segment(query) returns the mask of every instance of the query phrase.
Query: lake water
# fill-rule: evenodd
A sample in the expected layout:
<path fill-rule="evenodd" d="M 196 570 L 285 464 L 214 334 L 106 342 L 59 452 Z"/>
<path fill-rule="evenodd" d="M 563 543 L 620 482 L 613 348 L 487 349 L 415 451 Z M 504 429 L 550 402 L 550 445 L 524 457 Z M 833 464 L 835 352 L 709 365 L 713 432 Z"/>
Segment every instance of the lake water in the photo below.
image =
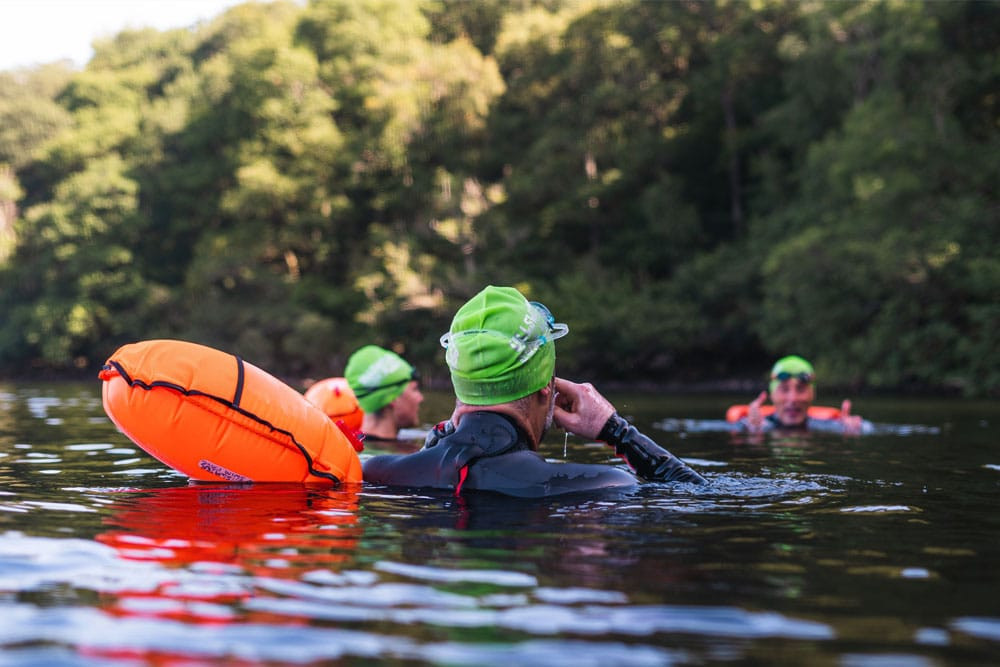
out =
<path fill-rule="evenodd" d="M 191 485 L 120 435 L 103 413 L 97 381 L 86 384 L 0 384 L 0 665 L 391 664 L 492 665 L 651 665 L 734 664 L 874 666 L 981 665 L 1000 663 L 1000 448 L 997 444 L 1000 408 L 996 402 L 855 399 L 855 410 L 880 426 L 878 433 L 853 439 L 828 434 L 753 442 L 724 430 L 718 420 L 735 397 L 611 396 L 624 415 L 711 480 L 707 489 L 648 484 L 620 495 L 521 502 L 487 495 L 460 498 L 371 487 L 323 491 L 295 485 Z M 543 450 L 551 458 L 614 463 L 611 449 L 559 433 L 549 434 Z M 447 416 L 449 397 L 430 393 L 421 414 L 430 422 Z"/>

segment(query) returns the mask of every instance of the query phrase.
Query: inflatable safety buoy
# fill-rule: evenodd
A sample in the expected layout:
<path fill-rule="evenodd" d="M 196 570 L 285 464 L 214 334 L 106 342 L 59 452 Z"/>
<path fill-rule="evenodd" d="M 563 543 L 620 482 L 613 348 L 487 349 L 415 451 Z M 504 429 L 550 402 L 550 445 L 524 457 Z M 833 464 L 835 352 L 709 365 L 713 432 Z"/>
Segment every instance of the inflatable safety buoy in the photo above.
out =
<path fill-rule="evenodd" d="M 342 377 L 333 377 L 318 381 L 308 387 L 304 395 L 306 399 L 318 407 L 331 419 L 335 421 L 341 421 L 348 427 L 355 431 L 360 431 L 363 421 L 364 413 L 346 379 Z"/>
<path fill-rule="evenodd" d="M 321 411 L 290 386 L 236 356 L 206 346 L 178 340 L 149 340 L 122 346 L 107 361 L 99 375 L 103 381 L 102 396 L 105 412 L 123 433 L 154 458 L 198 481 L 302 482 L 332 484 L 361 482 L 362 474 L 356 448 L 360 447 Z"/>
<path fill-rule="evenodd" d="M 810 406 L 807 411 L 808 418 L 822 420 L 835 420 L 840 418 L 841 414 L 840 409 L 826 406 Z M 733 405 L 728 408 L 726 414 L 726 421 L 731 423 L 736 422 L 743 418 L 748 416 L 749 410 L 749 405 Z M 774 413 L 775 409 L 774 405 L 762 405 L 760 408 L 760 413 L 762 417 L 766 417 Z"/>

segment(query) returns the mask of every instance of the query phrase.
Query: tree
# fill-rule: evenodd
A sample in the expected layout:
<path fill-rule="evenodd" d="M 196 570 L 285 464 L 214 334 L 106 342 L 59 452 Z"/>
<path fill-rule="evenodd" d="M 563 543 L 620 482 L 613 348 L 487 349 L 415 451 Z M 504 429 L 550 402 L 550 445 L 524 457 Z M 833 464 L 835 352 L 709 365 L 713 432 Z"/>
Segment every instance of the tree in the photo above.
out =
<path fill-rule="evenodd" d="M 968 391 L 982 391 L 981 381 L 965 373 L 970 357 L 991 357 L 980 345 L 981 333 L 970 340 L 965 333 L 995 318 L 980 289 L 992 283 L 990 248 L 997 242 L 995 197 L 982 179 L 996 172 L 995 135 L 985 144 L 972 133 L 981 134 L 981 127 L 963 126 L 955 112 L 957 100 L 988 99 L 990 94 L 971 77 L 968 56 L 951 52 L 942 40 L 942 19 L 954 20 L 954 9 L 928 5 L 878 5 L 859 12 L 856 6 L 847 12 L 846 32 L 861 42 L 848 52 L 866 54 L 845 71 L 843 80 L 852 81 L 856 99 L 839 128 L 812 145 L 800 174 L 801 190 L 778 211 L 757 221 L 760 238 L 770 249 L 763 267 L 765 298 L 755 327 L 771 349 L 810 349 L 832 379 L 882 385 L 953 383 Z M 983 281 L 969 280 L 971 265 L 984 269 Z"/>
<path fill-rule="evenodd" d="M 111 157 L 89 163 L 87 168 L 57 186 L 54 202 L 32 206 L 17 227 L 19 242 L 9 268 L 4 271 L 3 280 L 7 287 L 0 297 L 6 316 L 0 326 L 0 349 L 7 364 L 36 360 L 54 369 L 87 368 L 139 332 L 155 301 L 155 292 L 148 291 L 127 246 L 141 233 L 142 220 L 136 213 L 136 184 L 124 174 L 122 160 Z"/>

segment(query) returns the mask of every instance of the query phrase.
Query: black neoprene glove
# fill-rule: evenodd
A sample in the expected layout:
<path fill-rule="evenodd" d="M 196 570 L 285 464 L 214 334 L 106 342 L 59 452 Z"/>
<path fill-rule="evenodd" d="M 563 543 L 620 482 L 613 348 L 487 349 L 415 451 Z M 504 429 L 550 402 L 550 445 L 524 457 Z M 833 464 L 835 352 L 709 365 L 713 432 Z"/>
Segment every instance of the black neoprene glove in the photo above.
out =
<path fill-rule="evenodd" d="M 707 480 L 665 449 L 643 434 L 634 426 L 616 412 L 607 421 L 597 438 L 614 447 L 616 453 L 624 457 L 639 476 L 648 481 L 675 481 L 698 484 L 706 484 Z"/>

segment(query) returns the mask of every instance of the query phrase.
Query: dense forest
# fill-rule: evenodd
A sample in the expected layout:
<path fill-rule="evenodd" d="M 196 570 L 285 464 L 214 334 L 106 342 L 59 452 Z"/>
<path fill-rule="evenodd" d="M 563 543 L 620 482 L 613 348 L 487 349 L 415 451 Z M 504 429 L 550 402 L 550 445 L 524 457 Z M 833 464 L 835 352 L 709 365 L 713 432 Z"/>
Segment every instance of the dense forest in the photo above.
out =
<path fill-rule="evenodd" d="M 994 396 L 1000 389 L 1000 49 L 1000 2 L 512 0 L 316 0 L 243 4 L 191 29 L 126 31 L 95 44 L 95 55 L 81 71 L 60 63 L 0 73 L 0 374 L 11 378 L 93 373 L 121 343 L 156 337 L 182 338 L 224 349 L 286 379 L 341 375 L 347 355 L 369 341 L 397 349 L 433 381 L 446 378 L 439 340 L 457 306 L 488 283 L 513 285 L 548 306 L 571 330 L 559 343 L 558 370 L 568 378 L 661 385 L 762 377 L 776 356 L 794 352 L 812 359 L 824 382 L 862 390 L 930 390 Z"/>

